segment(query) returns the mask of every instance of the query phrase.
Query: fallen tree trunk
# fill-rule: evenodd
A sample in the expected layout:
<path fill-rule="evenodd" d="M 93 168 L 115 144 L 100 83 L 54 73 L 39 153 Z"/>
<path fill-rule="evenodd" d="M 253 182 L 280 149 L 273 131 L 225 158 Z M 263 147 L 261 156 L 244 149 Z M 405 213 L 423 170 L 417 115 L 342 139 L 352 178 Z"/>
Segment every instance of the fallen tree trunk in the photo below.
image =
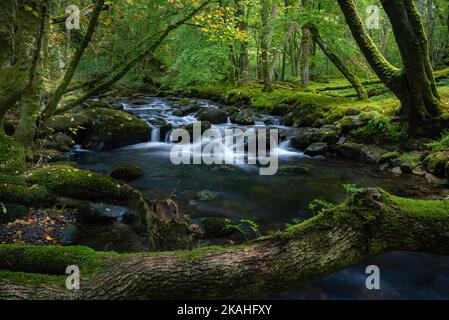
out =
<path fill-rule="evenodd" d="M 4 277 L 0 281 L 0 299 L 46 298 L 89 299 L 140 299 L 211 298 L 237 298 L 260 297 L 272 292 L 293 287 L 298 284 L 365 261 L 371 257 L 395 250 L 419 251 L 440 254 L 449 254 L 449 201 L 420 201 L 394 197 L 379 189 L 368 189 L 354 195 L 346 202 L 332 209 L 324 211 L 313 218 L 275 236 L 263 238 L 240 246 L 202 248 L 188 252 L 153 253 L 128 255 L 111 255 L 95 253 L 73 255 L 82 263 L 89 257 L 102 264 L 103 268 L 96 276 L 81 285 L 81 289 L 77 293 L 45 284 L 34 286 L 15 283 Z M 67 260 L 71 253 L 69 248 L 54 249 L 59 255 L 66 250 L 65 259 L 55 259 L 51 269 L 46 269 L 52 256 L 47 253 L 47 258 L 39 256 L 41 249 L 36 250 L 34 259 L 18 246 L 10 246 L 0 252 L 0 269 L 31 272 L 36 271 L 52 273 L 65 269 L 65 263 L 76 262 Z M 88 266 L 96 265 L 92 262 Z"/>

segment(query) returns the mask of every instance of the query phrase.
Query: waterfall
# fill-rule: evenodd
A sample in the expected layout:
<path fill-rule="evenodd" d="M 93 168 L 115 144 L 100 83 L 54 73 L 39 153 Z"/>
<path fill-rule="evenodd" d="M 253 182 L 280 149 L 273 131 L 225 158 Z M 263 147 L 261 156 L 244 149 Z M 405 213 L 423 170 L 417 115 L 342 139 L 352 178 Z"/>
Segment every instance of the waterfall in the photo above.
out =
<path fill-rule="evenodd" d="M 159 142 L 160 140 L 160 127 L 154 127 L 151 132 L 151 142 Z"/>

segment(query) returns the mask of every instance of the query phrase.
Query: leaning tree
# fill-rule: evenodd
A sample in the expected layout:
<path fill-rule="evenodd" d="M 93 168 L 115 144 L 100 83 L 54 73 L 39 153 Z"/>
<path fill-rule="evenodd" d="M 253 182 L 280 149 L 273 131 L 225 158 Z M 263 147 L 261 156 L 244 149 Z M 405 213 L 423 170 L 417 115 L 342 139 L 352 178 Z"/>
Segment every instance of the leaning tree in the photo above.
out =
<path fill-rule="evenodd" d="M 388 62 L 364 28 L 364 23 L 357 11 L 354 0 L 337 0 L 354 38 L 371 67 L 380 79 L 397 97 L 401 103 L 401 113 L 408 121 L 415 130 L 424 125 L 428 124 L 439 117 L 441 112 L 441 103 L 429 56 L 429 46 L 421 19 L 413 0 L 381 0 L 382 5 L 391 23 L 394 35 L 399 48 L 402 61 L 402 68 L 397 68 Z"/>

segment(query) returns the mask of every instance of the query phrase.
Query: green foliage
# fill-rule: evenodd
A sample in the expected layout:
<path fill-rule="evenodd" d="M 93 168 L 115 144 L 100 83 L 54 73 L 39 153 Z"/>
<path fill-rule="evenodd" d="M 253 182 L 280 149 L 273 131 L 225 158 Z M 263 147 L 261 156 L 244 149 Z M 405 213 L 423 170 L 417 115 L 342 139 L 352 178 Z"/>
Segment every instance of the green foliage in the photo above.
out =
<path fill-rule="evenodd" d="M 242 219 L 241 218 L 240 223 L 234 223 L 230 221 L 229 221 L 226 227 L 227 230 L 232 230 L 237 232 L 244 236 L 247 241 L 249 238 L 249 236 L 248 232 L 245 228 L 245 226 L 249 227 L 252 232 L 258 237 L 262 237 L 259 229 L 259 225 L 255 222 L 251 220 L 247 219 Z"/>
<path fill-rule="evenodd" d="M 228 56 L 227 50 L 218 45 L 214 45 L 205 41 L 201 47 L 187 48 L 181 53 L 174 64 L 169 70 L 166 77 L 162 81 L 165 85 L 173 87 L 175 89 L 181 89 L 190 85 L 214 84 L 225 79 L 227 71 L 229 67 Z"/>
<path fill-rule="evenodd" d="M 335 206 L 331 203 L 325 200 L 319 199 L 315 199 L 309 203 L 308 208 L 313 211 L 314 214 L 317 214 L 324 209 L 329 209 Z"/>
<path fill-rule="evenodd" d="M 25 152 L 22 146 L 10 138 L 3 134 L 0 134 L 0 173 L 7 174 L 19 174 L 24 172 L 26 168 L 25 159 Z"/>
<path fill-rule="evenodd" d="M 348 199 L 351 195 L 361 192 L 362 190 L 363 192 L 363 188 L 358 187 L 356 184 L 343 184 L 343 188 L 345 191 Z"/>
<path fill-rule="evenodd" d="M 398 142 L 402 141 L 408 137 L 408 127 L 406 123 L 399 123 L 401 124 L 392 123 L 389 117 L 380 115 L 373 118 L 363 127 L 356 130 L 351 133 L 358 138 L 365 141 L 372 141 L 376 143 Z"/>
<path fill-rule="evenodd" d="M 426 145 L 430 148 L 435 151 L 439 151 L 447 149 L 449 149 L 449 131 L 445 131 L 447 132 L 443 133 L 441 139 L 434 141 Z"/>

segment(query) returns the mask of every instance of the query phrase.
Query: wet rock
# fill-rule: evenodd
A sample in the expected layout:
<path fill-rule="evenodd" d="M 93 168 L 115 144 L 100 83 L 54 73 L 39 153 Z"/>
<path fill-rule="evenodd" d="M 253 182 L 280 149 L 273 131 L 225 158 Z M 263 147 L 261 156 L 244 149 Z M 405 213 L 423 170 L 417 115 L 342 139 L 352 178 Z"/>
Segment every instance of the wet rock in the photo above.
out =
<path fill-rule="evenodd" d="M 313 157 L 326 154 L 328 150 L 328 146 L 327 143 L 323 142 L 319 142 L 311 145 L 304 151 L 304 154 L 308 155 Z"/>
<path fill-rule="evenodd" d="M 413 165 L 407 162 L 405 162 L 400 165 L 400 169 L 403 174 L 412 174 L 413 172 Z"/>
<path fill-rule="evenodd" d="M 118 110 L 123 110 L 124 108 L 123 104 L 119 102 L 115 102 L 113 103 L 112 103 L 110 107 L 113 109 Z"/>
<path fill-rule="evenodd" d="M 332 125 L 327 125 L 320 128 L 309 128 L 301 129 L 299 133 L 291 139 L 291 146 L 296 149 L 303 150 L 312 144 L 319 142 L 324 142 L 332 145 L 338 142 L 340 138 L 340 130 L 336 126 Z"/>
<path fill-rule="evenodd" d="M 380 164 L 389 163 L 396 163 L 400 156 L 400 153 L 396 152 L 388 152 L 383 154 L 379 157 L 378 161 Z"/>
<path fill-rule="evenodd" d="M 111 106 L 107 100 L 101 99 L 102 100 L 93 101 L 89 106 L 89 108 L 111 108 Z"/>
<path fill-rule="evenodd" d="M 228 118 L 228 114 L 225 111 L 217 109 L 203 109 L 199 114 L 199 118 L 197 118 L 201 121 L 207 121 L 213 124 L 221 124 L 226 123 Z"/>
<path fill-rule="evenodd" d="M 448 171 L 449 156 L 449 152 L 439 151 L 441 152 L 436 152 L 429 155 L 424 159 L 424 164 L 427 170 L 428 171 L 433 174 L 437 176 L 444 177 L 445 175 L 449 177 L 449 175 L 447 175 Z"/>
<path fill-rule="evenodd" d="M 270 113 L 271 115 L 278 116 L 285 116 L 288 114 L 291 107 L 285 104 L 278 104 L 280 105 L 275 105 L 271 108 Z"/>
<path fill-rule="evenodd" d="M 173 115 L 179 117 L 183 117 L 185 115 L 183 111 L 181 110 L 175 110 L 173 113 Z"/>
<path fill-rule="evenodd" d="M 59 240 L 61 245 L 64 246 L 70 246 L 75 244 L 78 234 L 78 229 L 76 225 L 72 224 L 67 224 L 64 228 L 62 232 Z"/>
<path fill-rule="evenodd" d="M 293 126 L 295 122 L 295 114 L 292 112 L 288 112 L 282 119 L 282 124 L 286 126 Z"/>
<path fill-rule="evenodd" d="M 213 201 L 218 199 L 219 198 L 218 194 L 209 190 L 201 190 L 195 194 L 195 199 L 199 201 Z"/>
<path fill-rule="evenodd" d="M 144 175 L 144 173 L 142 169 L 138 166 L 131 164 L 123 164 L 116 168 L 110 172 L 110 176 L 115 179 L 126 181 L 130 181 L 138 179 Z"/>
<path fill-rule="evenodd" d="M 339 155 L 345 158 L 351 159 L 359 162 L 370 163 L 377 163 L 376 151 L 366 146 L 359 144 L 351 142 L 347 142 L 338 146 L 336 150 Z"/>
<path fill-rule="evenodd" d="M 134 98 L 129 100 L 129 103 L 135 105 L 146 105 L 148 104 L 152 102 L 148 99 L 144 98 Z"/>
<path fill-rule="evenodd" d="M 9 203 L 5 203 L 1 204 L 0 202 L 0 223 L 5 223 L 26 217 L 29 213 L 29 209 L 27 207 L 17 204 Z"/>
<path fill-rule="evenodd" d="M 390 168 L 389 172 L 394 174 L 398 174 L 398 175 L 402 174 L 402 171 L 400 167 L 395 167 L 391 169 Z"/>
<path fill-rule="evenodd" d="M 110 221 L 117 220 L 121 221 L 128 215 L 130 214 L 128 208 L 117 206 L 108 205 L 106 204 L 90 203 L 80 210 L 83 218 L 88 221 L 97 223 Z"/>
<path fill-rule="evenodd" d="M 449 185 L 449 181 L 446 179 L 439 178 L 432 174 L 428 173 L 425 175 L 425 179 L 431 184 L 437 187 L 448 187 Z"/>
<path fill-rule="evenodd" d="M 199 123 L 201 126 L 201 134 L 205 133 L 204 132 L 212 127 L 212 125 L 210 122 L 204 121 L 200 121 L 195 123 Z M 192 142 L 193 140 L 193 133 L 194 123 L 181 127 L 184 129 L 189 133 Z"/>
<path fill-rule="evenodd" d="M 243 125 L 254 125 L 256 120 L 256 115 L 250 110 L 246 109 L 234 114 L 231 117 L 231 122 L 236 124 Z"/>
<path fill-rule="evenodd" d="M 134 144 L 145 142 L 149 140 L 151 129 L 146 122 L 132 115 L 122 111 L 109 109 L 93 109 L 88 112 L 92 124 L 81 137 L 82 144 L 88 148 L 97 148 L 101 146 L 106 150 L 112 149 Z"/>

